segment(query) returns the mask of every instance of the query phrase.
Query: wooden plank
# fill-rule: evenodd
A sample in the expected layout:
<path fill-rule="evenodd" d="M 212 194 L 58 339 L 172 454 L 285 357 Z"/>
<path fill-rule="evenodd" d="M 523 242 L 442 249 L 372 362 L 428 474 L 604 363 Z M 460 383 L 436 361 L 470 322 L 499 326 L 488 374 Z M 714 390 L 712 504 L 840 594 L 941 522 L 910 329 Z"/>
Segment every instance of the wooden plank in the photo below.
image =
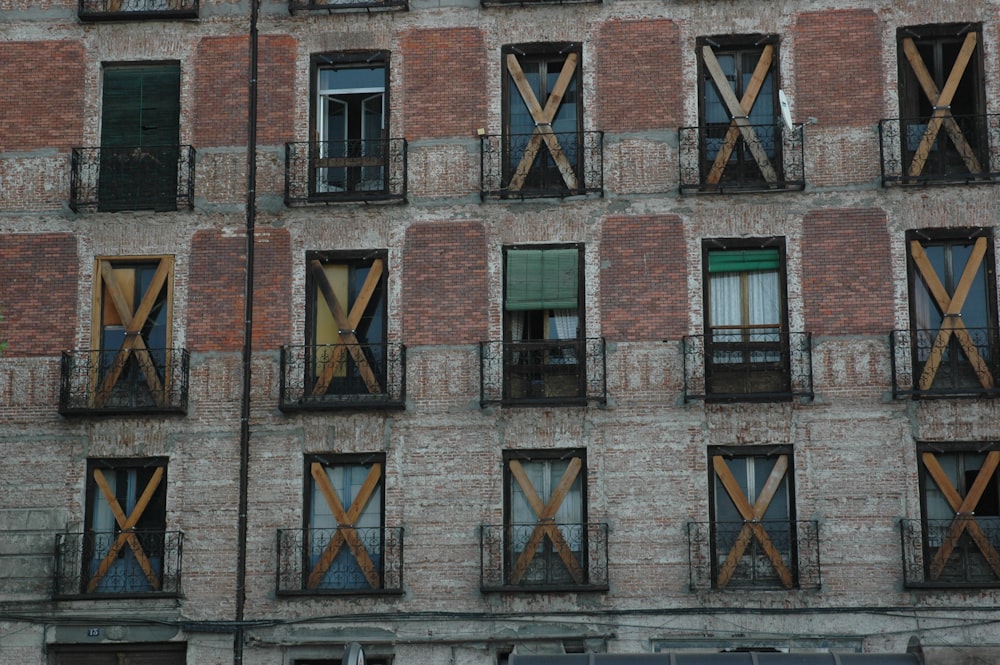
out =
<path fill-rule="evenodd" d="M 766 181 L 771 185 L 776 185 L 777 179 L 776 173 L 760 143 L 755 131 L 744 114 L 741 105 L 727 79 L 710 46 L 705 45 L 702 51 L 704 63 L 718 91 L 732 118 L 732 122 L 738 127 L 748 148 L 756 161 Z"/>
<path fill-rule="evenodd" d="M 378 379 L 368 362 L 354 332 L 354 327 L 350 325 L 350 320 L 328 281 L 322 264 L 319 260 L 313 259 L 310 264 L 316 286 L 322 295 L 338 326 L 341 339 L 355 362 L 368 391 L 373 394 L 378 394 L 382 392 Z M 322 393 L 327 389 L 324 385 Z"/>
<path fill-rule="evenodd" d="M 970 32 L 966 36 L 943 88 L 935 100 L 931 99 L 934 110 L 911 162 L 909 176 L 916 177 L 921 173 L 944 119 L 951 116 L 950 105 L 959 84 L 976 46 L 977 38 L 975 32 Z M 914 71 L 919 80 L 923 73 L 927 77 L 921 84 L 927 93 L 927 82 L 934 83 L 915 48 L 913 50 L 917 58 L 911 58 L 907 50 L 906 40 L 904 38 L 904 51 L 912 67 L 915 59 L 921 63 L 920 71 L 914 66 Z M 967 168 L 971 168 L 967 160 Z"/>
<path fill-rule="evenodd" d="M 546 145 L 568 188 L 577 190 L 578 184 L 576 175 L 551 127 L 551 123 L 557 113 L 563 97 L 574 75 L 577 61 L 577 53 L 569 53 L 556 82 L 546 101 L 546 107 L 542 109 L 514 54 L 507 54 L 508 71 L 536 124 L 535 129 L 515 170 L 509 187 L 510 191 L 520 191 L 529 172 L 542 142 Z"/>
<path fill-rule="evenodd" d="M 749 116 L 772 63 L 774 49 L 773 45 L 769 44 L 763 49 L 750 81 L 739 104 L 744 116 Z M 722 145 L 706 178 L 707 184 L 716 184 L 720 181 L 731 154 L 737 142 L 740 132 L 735 123 L 731 121 L 730 126 L 724 138 Z"/>
<path fill-rule="evenodd" d="M 547 535 L 576 584 L 582 584 L 584 577 L 584 572 L 553 520 L 558 510 L 573 484 L 582 467 L 581 458 L 575 457 L 570 460 L 565 472 L 550 497 L 548 503 L 544 504 L 518 460 L 511 460 L 508 466 L 512 475 L 524 493 L 526 499 L 538 517 L 538 521 L 512 569 L 511 584 L 518 584 L 526 572 L 544 537 Z"/>
<path fill-rule="evenodd" d="M 329 480 L 322 464 L 314 462 L 309 469 L 338 525 L 337 530 L 326 546 L 318 562 L 310 573 L 306 585 L 308 589 L 315 589 L 320 583 L 339 552 L 343 544 L 347 544 L 371 587 L 380 589 L 381 583 L 379 572 L 370 558 L 364 545 L 359 539 L 354 525 L 381 479 L 381 464 L 377 463 L 372 465 L 349 510 L 345 512 L 343 506 Z"/>

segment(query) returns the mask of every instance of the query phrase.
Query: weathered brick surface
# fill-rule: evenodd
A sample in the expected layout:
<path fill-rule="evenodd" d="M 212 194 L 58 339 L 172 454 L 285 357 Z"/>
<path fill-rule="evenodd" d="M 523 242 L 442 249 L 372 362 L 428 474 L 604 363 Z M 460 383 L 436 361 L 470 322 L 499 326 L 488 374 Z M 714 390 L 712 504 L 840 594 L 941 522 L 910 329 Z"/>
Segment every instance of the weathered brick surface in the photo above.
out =
<path fill-rule="evenodd" d="M 290 330 L 291 284 L 292 259 L 289 232 L 284 229 L 257 227 L 255 236 L 254 315 L 253 346 L 259 351 L 276 350 L 283 344 L 289 343 Z"/>
<path fill-rule="evenodd" d="M 66 233 L 0 235 L 0 313 L 0 340 L 7 343 L 5 355 L 13 357 L 38 356 L 57 356 L 62 351 L 73 347 L 76 316 L 76 302 L 79 267 L 76 238 Z"/>
<path fill-rule="evenodd" d="M 199 42 L 194 61 L 195 97 L 193 119 L 195 147 L 204 148 L 219 146 L 246 146 L 247 137 L 247 89 L 249 72 L 248 57 L 248 38 L 241 36 L 204 37 Z"/>
<path fill-rule="evenodd" d="M 634 340 L 677 339 L 687 333 L 686 252 L 681 218 L 672 215 L 631 217 L 613 216 L 604 221 L 601 243 L 600 300 L 602 315 L 601 323 L 604 336 L 609 339 Z"/>
<path fill-rule="evenodd" d="M 205 231 L 196 232 L 191 244 L 190 256 L 187 333 L 188 347 L 191 352 L 226 351 L 239 351 L 242 347 L 244 298 L 245 240 L 241 235 L 225 236 L 216 231 Z"/>
<path fill-rule="evenodd" d="M 815 335 L 882 335 L 891 330 L 893 320 L 891 258 L 885 213 L 878 209 L 826 209 L 808 213 L 803 220 L 802 267 L 803 282 L 802 293 L 807 328 Z"/>
<path fill-rule="evenodd" d="M 684 87 L 679 49 L 679 33 L 674 21 L 663 19 L 629 20 L 614 19 L 601 23 L 595 42 L 599 115 L 598 127 L 607 132 L 634 132 L 653 129 L 672 129 L 680 124 L 681 110 L 681 95 L 667 93 Z"/>
<path fill-rule="evenodd" d="M 403 94 L 405 135 L 410 140 L 459 136 L 473 137 L 486 116 L 487 87 L 486 82 L 487 50 L 480 30 L 471 28 L 416 28 L 404 30 L 399 37 L 399 46 L 403 56 Z"/>
<path fill-rule="evenodd" d="M 440 222 L 413 225 L 407 232 L 404 248 L 402 279 L 403 283 L 402 299 L 403 303 L 402 323 L 403 341 L 408 345 L 435 344 L 468 344 L 487 339 L 487 269 L 485 232 L 480 222 Z"/>
<path fill-rule="evenodd" d="M 79 41 L 0 42 L 0 108 L 0 152 L 51 149 L 66 152 L 82 142 L 83 94 L 82 82 L 85 63 L 84 47 Z"/>
<path fill-rule="evenodd" d="M 883 91 L 882 43 L 879 37 L 879 20 L 875 12 L 866 8 L 803 12 L 797 15 L 791 42 L 795 50 L 796 119 L 801 121 L 814 116 L 821 126 L 873 126 L 883 114 Z"/>

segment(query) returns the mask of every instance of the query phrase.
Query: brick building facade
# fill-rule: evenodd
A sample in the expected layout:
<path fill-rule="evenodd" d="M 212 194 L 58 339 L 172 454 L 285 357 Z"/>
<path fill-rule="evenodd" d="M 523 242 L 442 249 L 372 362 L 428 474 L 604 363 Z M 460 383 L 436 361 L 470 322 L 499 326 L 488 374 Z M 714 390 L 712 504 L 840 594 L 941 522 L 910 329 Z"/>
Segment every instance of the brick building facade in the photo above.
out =
<path fill-rule="evenodd" d="M 822 657 L 862 654 L 948 665 L 1000 663 L 1000 338 L 996 274 L 1000 151 L 1000 1 L 778 1 L 268 0 L 259 4 L 213 0 L 3 0 L 0 7 L 0 398 L 0 664 L 329 665 L 356 641 L 375 665 L 505 665 L 511 655 L 582 653 L 688 655 L 754 650 Z"/>

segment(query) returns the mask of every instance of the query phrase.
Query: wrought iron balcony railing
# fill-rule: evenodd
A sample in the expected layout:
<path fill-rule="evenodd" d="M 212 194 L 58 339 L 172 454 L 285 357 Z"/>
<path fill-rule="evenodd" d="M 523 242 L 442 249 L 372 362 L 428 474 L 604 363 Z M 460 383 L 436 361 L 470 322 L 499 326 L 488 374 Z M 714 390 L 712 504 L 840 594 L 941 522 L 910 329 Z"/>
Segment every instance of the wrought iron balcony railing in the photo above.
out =
<path fill-rule="evenodd" d="M 285 200 L 288 206 L 306 203 L 400 201 L 407 201 L 407 141 L 402 138 L 286 143 Z"/>
<path fill-rule="evenodd" d="M 62 533 L 56 534 L 56 552 L 53 591 L 54 598 L 74 598 L 84 596 L 179 596 L 180 592 L 183 536 L 182 532 L 146 531 L 130 530 L 111 532 Z"/>
<path fill-rule="evenodd" d="M 997 384 L 1000 374 L 1000 336 L 997 329 L 967 328 L 959 326 L 950 329 L 896 330 L 890 334 L 890 355 L 894 397 L 1000 397 L 1000 388 Z"/>
<path fill-rule="evenodd" d="M 709 335 L 691 335 L 683 338 L 684 401 L 699 399 L 710 400 L 776 400 L 813 397 L 811 342 L 811 334 L 807 332 L 779 332 L 773 327 L 736 327 L 732 328 L 717 328 Z"/>
<path fill-rule="evenodd" d="M 606 403 L 606 372 L 605 341 L 602 337 L 574 340 L 543 340 L 514 342 L 486 341 L 480 343 L 481 395 L 481 407 L 493 404 L 532 406 L 568 404 Z"/>
<path fill-rule="evenodd" d="M 377 11 L 405 11 L 409 9 L 409 0 L 289 0 L 289 11 L 293 14 L 297 11 L 313 11 L 340 12 L 362 11 L 366 12 Z"/>
<path fill-rule="evenodd" d="M 593 3 L 601 3 L 603 0 L 480 0 L 483 7 L 516 5 L 523 6 L 549 4 L 570 4 Z"/>
<path fill-rule="evenodd" d="M 358 594 L 399 594 L 403 592 L 403 529 L 399 527 L 341 527 L 331 528 L 279 529 L 277 535 L 276 593 L 280 595 Z"/>
<path fill-rule="evenodd" d="M 116 350 L 65 350 L 61 356 L 59 413 L 66 416 L 76 415 L 175 413 L 186 414 L 188 401 L 189 352 L 184 349 L 158 349 L 134 348 L 129 351 Z"/>
<path fill-rule="evenodd" d="M 156 19 L 174 19 L 197 18 L 199 11 L 199 0 L 78 0 L 78 16 L 81 21 L 98 21 Z"/>
<path fill-rule="evenodd" d="M 798 124 L 789 132 L 783 124 L 769 125 L 745 125 L 742 130 L 733 125 L 721 124 L 683 128 L 678 129 L 680 193 L 722 193 L 802 190 L 805 186 L 804 159 L 804 125 Z"/>
<path fill-rule="evenodd" d="M 688 522 L 688 535 L 690 570 L 690 587 L 692 591 L 710 589 L 820 589 L 821 575 L 819 549 L 819 526 L 817 521 L 776 520 L 755 522 Z"/>
<path fill-rule="evenodd" d="M 882 186 L 901 185 L 931 185 L 1000 182 L 1000 114 L 965 116 L 952 116 L 949 111 L 941 120 L 926 118 L 888 118 L 879 122 Z"/>
<path fill-rule="evenodd" d="M 563 197 L 593 193 L 603 195 L 603 132 L 595 131 L 560 132 L 544 132 L 540 130 L 529 134 L 482 135 L 480 139 L 481 155 L 481 199 L 493 198 L 497 199 L 555 197 Z"/>
<path fill-rule="evenodd" d="M 285 412 L 308 410 L 353 409 L 364 408 L 405 409 L 406 367 L 406 347 L 400 344 L 331 344 L 286 346 L 281 349 L 280 398 L 279 408 Z"/>
<path fill-rule="evenodd" d="M 169 211 L 193 208 L 196 150 L 190 145 L 172 146 L 117 147 L 111 148 L 93 147 L 73 148 L 71 155 L 71 180 L 70 207 L 75 211 L 89 210 L 108 211 L 143 210 Z"/>
<path fill-rule="evenodd" d="M 1000 587 L 1000 516 L 968 515 L 956 515 L 953 519 L 933 520 L 900 519 L 904 588 L 975 588 Z"/>
<path fill-rule="evenodd" d="M 602 523 L 558 524 L 549 520 L 528 524 L 482 525 L 480 530 L 481 540 L 481 591 L 602 591 L 608 589 L 608 524 Z"/>

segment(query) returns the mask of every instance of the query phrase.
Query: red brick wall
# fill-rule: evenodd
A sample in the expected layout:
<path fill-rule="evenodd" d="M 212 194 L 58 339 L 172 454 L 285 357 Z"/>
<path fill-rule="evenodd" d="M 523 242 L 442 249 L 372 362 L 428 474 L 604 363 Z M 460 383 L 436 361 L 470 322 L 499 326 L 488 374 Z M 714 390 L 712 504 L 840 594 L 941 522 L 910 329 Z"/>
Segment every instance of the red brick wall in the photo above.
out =
<path fill-rule="evenodd" d="M 243 330 L 245 242 L 242 236 L 223 236 L 216 230 L 197 231 L 192 241 L 190 256 L 187 337 L 187 347 L 191 352 L 237 351 L 242 348 Z"/>
<path fill-rule="evenodd" d="M 793 103 L 794 119 L 799 122 L 815 116 L 821 126 L 866 126 L 875 124 L 883 115 L 884 80 L 882 63 L 881 38 L 876 13 L 870 10 L 852 9 L 800 13 L 796 18 L 793 39 L 788 40 L 795 51 L 795 66 L 796 98 Z"/>
<path fill-rule="evenodd" d="M 41 41 L 29 43 L 15 42 L 0 43 L 0 122 L 0 152 L 33 150 L 47 148 L 69 153 L 69 148 L 80 146 L 82 141 L 83 105 L 84 49 L 79 42 L 59 41 Z"/>
<path fill-rule="evenodd" d="M 45 356 L 57 357 L 61 351 L 73 348 L 76 326 L 89 326 L 88 322 L 77 321 L 77 287 L 79 283 L 79 268 L 75 237 L 70 234 L 45 234 L 17 235 L 12 234 L 0 236 L 0 270 L 3 276 L 0 282 L 0 341 L 8 343 L 4 355 L 10 357 Z"/>
<path fill-rule="evenodd" d="M 682 223 L 676 215 L 633 217 L 609 217 L 604 221 L 601 245 L 600 300 L 603 335 L 610 340 L 621 341 L 678 339 L 688 332 L 687 262 Z"/>
<path fill-rule="evenodd" d="M 645 20 L 625 21 L 614 19 L 602 24 L 597 37 L 596 54 L 584 52 L 584 56 L 596 56 L 598 129 L 611 132 L 636 131 L 677 127 L 680 123 L 682 95 L 670 93 L 688 87 L 682 80 L 677 26 L 670 20 Z"/>
<path fill-rule="evenodd" d="M 268 228 L 258 228 L 256 232 L 255 255 L 253 346 L 255 351 L 275 350 L 291 341 L 291 272 L 293 264 L 290 236 L 286 229 Z"/>
<path fill-rule="evenodd" d="M 403 103 L 404 115 L 403 133 L 408 140 L 457 136 L 476 137 L 476 128 L 485 127 L 487 108 L 486 103 L 487 95 L 486 70 L 488 54 L 481 32 L 475 28 L 431 29 L 408 29 L 401 34 L 400 45 L 403 58 L 403 96 L 394 98 L 394 104 Z M 499 53 L 495 53 L 495 66 L 499 66 Z"/>
<path fill-rule="evenodd" d="M 261 36 L 258 70 L 258 143 L 268 145 L 280 145 L 295 138 L 291 109 L 295 106 L 296 60 L 297 42 L 293 37 L 285 35 Z"/>
<path fill-rule="evenodd" d="M 246 37 L 240 36 L 208 37 L 200 41 L 194 61 L 195 97 L 193 119 L 194 133 L 194 145 L 198 148 L 225 146 L 245 146 L 247 141 L 248 42 Z"/>
<path fill-rule="evenodd" d="M 826 209 L 808 213 L 803 220 L 802 254 L 802 296 L 804 304 L 806 328 L 815 335 L 868 335 L 889 333 L 893 325 L 893 289 L 890 246 L 885 213 L 879 209 Z"/>
<path fill-rule="evenodd" d="M 486 339 L 488 328 L 488 295 L 485 229 L 477 222 L 442 222 L 418 224 L 409 228 L 405 239 L 402 276 L 402 330 L 405 344 L 411 345 L 452 344 L 468 344 Z"/>

